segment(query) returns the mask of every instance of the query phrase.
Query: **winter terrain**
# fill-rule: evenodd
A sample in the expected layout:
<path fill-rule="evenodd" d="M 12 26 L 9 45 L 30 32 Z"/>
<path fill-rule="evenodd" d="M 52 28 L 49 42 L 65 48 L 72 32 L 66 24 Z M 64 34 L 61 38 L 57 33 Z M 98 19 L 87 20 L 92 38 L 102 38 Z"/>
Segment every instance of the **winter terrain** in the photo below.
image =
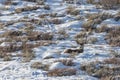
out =
<path fill-rule="evenodd" d="M 68 0 L 45 0 L 43 4 L 42 0 L 38 0 L 38 2 L 34 2 L 34 0 L 12 0 L 11 2 L 8 0 L 0 0 L 0 80 L 100 80 L 98 79 L 105 80 L 110 80 L 104 78 L 112 76 L 108 74 L 102 75 L 105 70 L 110 69 L 112 71 L 113 68 L 117 69 L 116 67 L 120 68 L 120 61 L 119 63 L 120 53 L 120 6 L 116 9 L 103 9 L 101 5 L 97 6 L 94 4 L 89 4 L 84 0 L 78 1 L 80 2 L 70 3 L 64 2 Z M 114 35 L 114 33 L 107 36 L 115 27 L 116 31 Z M 108 61 L 112 59 L 118 61 L 118 63 L 110 61 Z M 118 68 L 117 72 L 112 72 L 120 74 L 120 70 Z M 112 35 L 114 39 L 111 39 Z M 102 66 L 102 71 L 100 72 Z M 117 33 L 117 38 L 116 36 Z"/>

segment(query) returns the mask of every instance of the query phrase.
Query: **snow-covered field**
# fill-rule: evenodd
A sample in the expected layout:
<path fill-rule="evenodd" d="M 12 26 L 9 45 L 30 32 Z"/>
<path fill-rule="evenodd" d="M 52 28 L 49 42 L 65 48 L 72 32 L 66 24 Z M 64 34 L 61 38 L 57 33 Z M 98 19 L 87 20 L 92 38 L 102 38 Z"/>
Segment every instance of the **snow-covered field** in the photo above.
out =
<path fill-rule="evenodd" d="M 8 2 L 8 3 L 3 2 L 8 0 L 0 0 L 0 58 L 0 80 L 99 80 L 99 78 L 92 75 L 81 69 L 81 66 L 87 64 L 94 62 L 101 62 L 107 59 L 113 58 L 115 56 L 110 52 L 112 51 L 116 51 L 118 55 L 119 53 L 120 55 L 120 39 L 118 40 L 118 45 L 114 47 L 107 43 L 107 40 L 105 40 L 106 32 L 89 31 L 86 31 L 86 35 L 83 37 L 79 35 L 83 33 L 84 33 L 85 29 L 83 27 L 84 23 L 91 20 L 87 19 L 90 17 L 91 19 L 98 14 L 105 14 L 113 16 L 117 16 L 118 12 L 120 17 L 120 11 L 119 9 L 115 10 L 105 10 L 101 8 L 96 8 L 96 6 L 91 4 L 86 4 L 85 0 L 81 0 L 81 4 L 69 4 L 62 1 L 64 0 L 46 0 L 44 4 L 41 3 L 31 2 L 28 0 L 12 0 L 12 4 Z M 99 29 L 100 27 L 105 25 L 109 27 L 116 27 L 114 26 L 120 27 L 120 18 L 117 22 L 113 17 L 109 17 L 104 19 L 99 23 L 95 24 L 95 27 Z M 63 74 L 61 73 L 56 76 L 54 75 L 50 76 L 49 77 L 50 71 L 59 69 L 65 73 L 64 70 L 66 69 L 70 69 L 76 72 L 75 73 L 75 74 L 71 72 L 72 75 L 66 75 L 60 76 Z M 30 67 L 36 62 L 38 62 L 35 67 L 39 65 L 39 63 L 41 63 L 40 68 L 34 69 L 36 68 Z M 47 33 L 42 40 L 41 38 L 44 37 L 36 34 L 41 34 L 38 32 Z M 28 54 L 33 54 L 33 52 L 35 57 L 34 57 Z M 93 20 L 97 22 L 98 19 Z M 27 50 L 28 47 L 31 51 Z M 52 35 L 52 40 L 50 36 L 50 35 Z M 70 63 L 69 65 L 69 61 L 73 61 Z M 70 73 L 66 71 L 66 74 Z M 64 60 L 66 60 L 65 64 Z M 118 37 L 120 38 L 120 35 Z M 29 59 L 30 56 L 30 61 Z M 27 60 L 25 59 L 28 58 Z"/>

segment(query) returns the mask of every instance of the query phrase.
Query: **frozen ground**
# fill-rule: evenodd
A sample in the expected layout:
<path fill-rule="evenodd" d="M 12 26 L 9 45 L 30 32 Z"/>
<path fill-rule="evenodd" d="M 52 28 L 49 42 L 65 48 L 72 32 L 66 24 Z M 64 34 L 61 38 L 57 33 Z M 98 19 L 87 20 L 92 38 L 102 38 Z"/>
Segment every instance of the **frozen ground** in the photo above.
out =
<path fill-rule="evenodd" d="M 13 21 L 16 23 L 12 25 L 9 25 L 1 29 L 0 30 L 0 34 L 1 34 L 8 30 L 22 30 L 23 27 L 24 29 L 24 23 L 22 22 L 15 22 L 25 17 L 27 17 L 30 19 L 39 19 L 39 15 L 47 13 L 58 13 L 58 19 L 62 20 L 63 22 L 60 24 L 51 24 L 35 25 L 35 30 L 39 31 L 48 32 L 52 32 L 54 35 L 54 39 L 52 40 L 56 43 L 45 46 L 40 46 L 33 49 L 36 55 L 36 58 L 35 58 L 29 62 L 22 63 L 21 58 L 15 58 L 11 61 L 2 61 L 2 59 L 0 59 L 0 80 L 98 80 L 98 79 L 89 75 L 85 72 L 79 69 L 81 64 L 86 64 L 90 62 L 99 61 L 103 61 L 103 60 L 108 58 L 113 57 L 110 53 L 110 50 L 113 49 L 110 45 L 108 45 L 104 39 L 103 39 L 106 33 L 94 33 L 89 37 L 95 37 L 99 40 L 97 42 L 93 44 L 89 43 L 84 45 L 84 49 L 83 53 L 80 53 L 71 57 L 71 55 L 63 52 L 66 51 L 64 50 L 71 48 L 75 49 L 79 47 L 80 45 L 75 42 L 74 36 L 82 30 L 81 26 L 84 21 L 86 21 L 86 19 L 80 20 L 76 20 L 74 16 L 69 15 L 61 16 L 62 15 L 66 14 L 65 12 L 67 7 L 70 6 L 67 4 L 62 2 L 62 0 L 47 0 L 46 4 L 48 4 L 51 8 L 50 10 L 46 10 L 39 8 L 35 10 L 30 11 L 26 11 L 19 13 L 15 13 L 15 9 L 20 8 L 27 6 L 36 6 L 43 7 L 33 2 L 22 1 L 20 0 L 15 0 L 17 3 L 17 5 L 6 5 L 2 4 L 2 1 L 4 0 L 0 0 L 0 23 L 3 22 L 8 22 Z M 73 68 L 77 69 L 77 74 L 72 76 L 53 77 L 49 77 L 46 75 L 47 71 L 44 71 L 40 69 L 34 69 L 29 66 L 34 62 L 36 62 L 39 61 L 45 64 L 50 64 L 49 69 L 62 68 Z M 98 9 L 93 5 L 90 5 L 85 3 L 80 5 L 78 5 L 70 4 L 80 10 L 80 13 L 78 13 L 84 17 L 87 13 L 88 13 L 92 14 L 97 13 L 104 11 L 105 10 Z M 59 62 L 56 62 L 54 63 L 55 60 L 66 59 L 70 59 L 68 58 L 72 59 L 75 64 L 74 66 L 66 66 Z M 110 26 L 113 25 L 120 25 L 120 21 L 117 22 L 112 19 L 108 19 L 104 21 L 100 24 L 104 24 L 105 23 Z M 62 38 L 65 36 L 63 35 L 56 34 L 57 30 L 58 32 L 60 30 L 65 30 L 68 36 L 63 39 L 58 40 L 58 38 Z M 108 12 L 114 14 L 118 13 L 117 12 L 117 10 L 109 11 L 110 10 L 104 12 Z M 0 46 L 5 46 L 8 44 L 2 43 L 0 43 Z M 16 51 L 18 52 L 13 52 L 13 54 L 18 54 L 22 51 Z M 11 9 L 4 10 L 3 8 L 5 8 L 8 7 Z M 114 49 L 120 51 L 120 49 L 119 47 Z M 4 40 L 4 38 L 0 38 L 0 41 Z M 52 18 L 48 16 L 47 18 L 50 19 Z M 53 57 L 51 58 L 49 60 L 49 57 Z"/>

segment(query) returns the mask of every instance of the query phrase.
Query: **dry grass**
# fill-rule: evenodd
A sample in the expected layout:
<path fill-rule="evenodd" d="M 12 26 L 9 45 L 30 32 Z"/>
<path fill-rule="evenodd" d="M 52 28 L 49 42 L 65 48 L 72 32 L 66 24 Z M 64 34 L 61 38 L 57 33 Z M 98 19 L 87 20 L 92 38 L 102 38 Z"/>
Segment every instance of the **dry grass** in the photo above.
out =
<path fill-rule="evenodd" d="M 104 62 L 107 64 L 111 64 L 120 65 L 120 58 L 109 58 L 111 59 L 106 59 Z"/>
<path fill-rule="evenodd" d="M 87 31 L 91 31 L 95 28 L 94 27 L 95 24 L 93 20 L 89 20 L 85 22 L 84 22 L 82 26 L 82 28 L 83 28 Z"/>
<path fill-rule="evenodd" d="M 0 46 L 0 50 L 3 52 L 12 52 L 17 51 L 22 49 L 22 46 L 18 45 L 15 43 L 8 43 L 9 46 Z"/>
<path fill-rule="evenodd" d="M 66 13 L 72 15 L 79 15 L 80 11 L 80 10 L 74 8 L 76 7 L 73 7 L 69 6 L 66 10 Z"/>
<path fill-rule="evenodd" d="M 11 61 L 12 60 L 12 56 L 8 55 L 6 55 L 5 57 L 4 55 L 3 61 Z"/>
<path fill-rule="evenodd" d="M 39 9 L 40 7 L 36 5 L 37 6 L 28 6 L 23 8 L 19 8 L 15 9 L 16 14 L 17 13 L 20 13 L 26 11 L 30 11 Z"/>
<path fill-rule="evenodd" d="M 100 2 L 104 7 L 106 9 L 112 9 L 116 7 L 117 6 L 119 6 L 120 2 L 120 0 L 100 0 Z"/>
<path fill-rule="evenodd" d="M 77 43 L 78 44 L 83 45 L 87 42 L 87 38 L 88 34 L 86 30 L 85 32 L 84 30 L 80 32 L 75 35 L 75 39 Z"/>
<path fill-rule="evenodd" d="M 90 64 L 83 64 L 81 67 L 81 69 L 85 71 L 90 75 L 101 79 L 102 78 L 113 76 L 120 75 L 120 62 L 119 58 L 113 58 L 105 60 L 102 62 L 97 62 L 99 61 L 88 63 Z M 110 65 L 112 66 L 109 66 Z"/>
<path fill-rule="evenodd" d="M 101 31 L 104 31 L 104 29 L 102 29 L 102 28 L 105 28 L 105 25 L 102 25 L 102 28 L 99 30 L 99 29 L 96 29 L 96 27 L 98 24 L 101 24 L 102 21 L 106 20 L 106 19 L 113 18 L 114 17 L 114 15 L 108 13 L 99 13 L 99 14 L 89 14 L 86 16 L 89 19 L 85 22 L 83 23 L 82 27 L 87 31 L 91 31 L 91 32 L 97 30 L 101 32 Z M 102 30 L 100 31 L 100 30 Z"/>
<path fill-rule="evenodd" d="M 44 17 L 49 16 L 49 14 L 47 13 L 43 14 L 41 14 L 37 17 L 42 18 L 46 18 Z"/>
<path fill-rule="evenodd" d="M 95 13 L 93 14 L 89 14 L 85 17 L 88 17 L 88 20 L 95 20 L 100 19 L 102 21 L 107 19 L 112 18 L 115 16 L 109 13 Z"/>
<path fill-rule="evenodd" d="M 31 64 L 31 68 L 38 69 L 42 69 L 47 71 L 49 69 L 49 65 L 44 64 L 40 62 L 35 62 Z"/>
<path fill-rule="evenodd" d="M 87 3 L 92 4 L 100 4 L 100 2 L 99 1 L 91 0 L 87 0 Z"/>
<path fill-rule="evenodd" d="M 100 33 L 101 32 L 105 32 L 109 29 L 107 25 L 105 24 L 101 25 L 101 26 L 96 28 L 96 32 Z"/>
<path fill-rule="evenodd" d="M 27 62 L 28 62 L 34 58 L 35 58 L 35 54 L 32 50 L 27 48 L 28 49 L 24 49 L 22 55 L 23 59 L 23 63 L 24 61 Z"/>
<path fill-rule="evenodd" d="M 8 31 L 4 32 L 6 33 L 1 34 L 2 37 L 9 37 L 22 36 L 23 35 L 22 31 L 15 31 L 12 30 Z"/>
<path fill-rule="evenodd" d="M 28 40 L 32 41 L 41 40 L 52 40 L 53 39 L 53 35 L 50 33 L 37 32 L 35 31 L 36 32 L 31 32 L 27 34 L 28 36 Z"/>
<path fill-rule="evenodd" d="M 120 80 L 120 75 L 114 75 L 116 76 L 111 76 L 103 77 L 99 80 Z"/>
<path fill-rule="evenodd" d="M 112 46 L 119 46 L 120 48 L 120 27 L 118 26 L 117 28 L 117 26 L 112 29 L 113 30 L 108 31 L 108 32 L 105 38 L 107 41 L 107 43 L 111 45 Z"/>
<path fill-rule="evenodd" d="M 86 1 L 90 4 L 94 4 L 98 5 L 98 4 L 102 5 L 104 9 L 114 9 L 119 8 L 120 2 L 120 0 L 97 0 L 99 1 L 93 0 L 88 0 Z"/>
<path fill-rule="evenodd" d="M 70 68 L 67 68 L 63 69 L 56 69 L 49 71 L 48 71 L 47 75 L 50 76 L 69 76 L 76 75 L 76 69 Z"/>
<path fill-rule="evenodd" d="M 87 36 L 87 32 L 86 31 L 82 31 L 78 33 L 75 35 L 75 38 L 85 38 L 83 37 Z"/>
<path fill-rule="evenodd" d="M 54 18 L 48 21 L 51 23 L 54 24 L 61 24 L 63 21 L 62 20 L 57 18 Z"/>

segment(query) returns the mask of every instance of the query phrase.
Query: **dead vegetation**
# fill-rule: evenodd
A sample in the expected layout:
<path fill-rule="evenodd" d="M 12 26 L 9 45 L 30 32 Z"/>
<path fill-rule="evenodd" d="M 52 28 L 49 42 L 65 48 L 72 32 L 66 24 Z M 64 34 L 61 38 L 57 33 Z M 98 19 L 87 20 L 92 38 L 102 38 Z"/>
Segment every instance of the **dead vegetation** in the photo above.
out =
<path fill-rule="evenodd" d="M 51 23 L 54 24 L 61 24 L 63 21 L 59 19 L 55 18 L 52 19 L 48 21 Z"/>
<path fill-rule="evenodd" d="M 28 7 L 20 8 L 15 9 L 16 14 L 17 13 L 20 13 L 25 11 L 29 11 L 36 10 L 42 7 L 36 6 L 26 6 Z"/>
<path fill-rule="evenodd" d="M 96 0 L 98 1 L 94 0 L 88 0 L 86 1 L 90 4 L 94 4 L 99 5 L 99 4 L 103 6 L 104 9 L 114 9 L 119 8 L 120 2 L 120 0 Z"/>
<path fill-rule="evenodd" d="M 49 65 L 44 64 L 40 62 L 35 62 L 31 64 L 31 68 L 38 69 L 46 70 L 46 72 L 49 68 Z"/>
<path fill-rule="evenodd" d="M 115 17 L 114 16 L 114 15 L 107 13 L 100 13 L 96 14 L 88 14 L 87 16 L 88 20 L 85 22 L 84 22 L 82 27 L 87 31 L 95 31 L 96 30 L 96 26 L 102 22 L 103 21 L 107 19 Z"/>
<path fill-rule="evenodd" d="M 103 62 L 104 63 L 98 62 L 93 62 L 91 63 L 86 65 L 82 65 L 81 68 L 82 70 L 86 71 L 89 75 L 99 78 L 110 76 L 116 75 L 120 74 L 119 70 L 120 66 L 115 66 L 109 67 L 108 64 L 111 65 L 112 65 L 110 61 L 110 64 L 106 62 L 105 63 Z M 117 63 L 118 63 L 118 62 L 117 61 Z"/>
<path fill-rule="evenodd" d="M 10 55 L 6 55 L 5 57 L 4 55 L 3 61 L 11 61 L 12 60 L 12 56 Z"/>
<path fill-rule="evenodd" d="M 107 77 L 112 77 L 110 76 L 117 77 L 115 76 L 120 75 L 120 63 L 119 58 L 111 58 L 106 60 L 105 60 L 101 62 L 97 62 L 96 60 L 96 62 L 92 62 L 88 64 L 83 65 L 82 64 L 81 69 L 85 71 L 90 75 L 98 78 L 102 80 Z M 110 64 L 111 66 L 112 67 L 109 66 Z"/>
<path fill-rule="evenodd" d="M 35 54 L 32 50 L 27 48 L 28 49 L 23 49 L 22 58 L 23 56 L 23 62 L 26 61 L 24 62 L 28 62 L 34 58 L 35 58 Z"/>
<path fill-rule="evenodd" d="M 66 10 L 66 13 L 72 15 L 79 15 L 80 11 L 81 10 L 79 10 L 74 7 L 69 6 Z"/>
<path fill-rule="evenodd" d="M 106 35 L 105 39 L 109 45 L 110 44 L 112 46 L 116 46 L 120 47 L 120 27 L 119 26 L 117 27 L 117 26 L 108 31 L 107 35 Z"/>
<path fill-rule="evenodd" d="M 50 76 L 69 76 L 76 75 L 77 70 L 73 68 L 66 68 L 62 69 L 53 69 L 55 70 L 48 71 L 47 75 Z"/>
<path fill-rule="evenodd" d="M 84 45 L 87 41 L 87 39 L 88 33 L 84 30 L 75 35 L 75 40 L 77 43 L 78 44 L 82 46 L 84 46 Z"/>

